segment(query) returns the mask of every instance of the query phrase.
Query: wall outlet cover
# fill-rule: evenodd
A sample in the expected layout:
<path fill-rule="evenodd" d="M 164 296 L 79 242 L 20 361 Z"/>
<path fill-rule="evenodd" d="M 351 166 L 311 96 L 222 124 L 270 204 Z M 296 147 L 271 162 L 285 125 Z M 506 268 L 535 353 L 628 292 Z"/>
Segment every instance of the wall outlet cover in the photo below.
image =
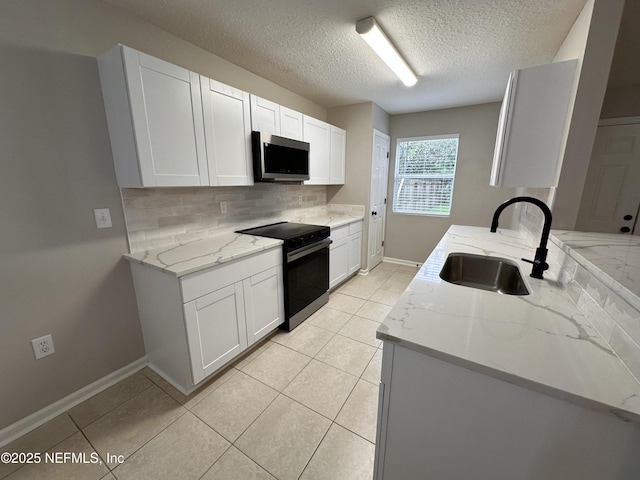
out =
<path fill-rule="evenodd" d="M 51 334 L 50 334 L 31 340 L 34 353 L 36 359 L 40 359 L 55 353 L 55 350 Z"/>

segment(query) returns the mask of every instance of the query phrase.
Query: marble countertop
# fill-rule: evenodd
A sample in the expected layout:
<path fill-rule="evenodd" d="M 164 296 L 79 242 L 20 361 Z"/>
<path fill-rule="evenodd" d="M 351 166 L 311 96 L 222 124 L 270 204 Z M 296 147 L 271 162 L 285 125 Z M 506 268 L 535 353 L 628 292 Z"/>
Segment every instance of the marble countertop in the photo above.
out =
<path fill-rule="evenodd" d="M 519 232 L 500 229 L 495 234 L 483 227 L 452 226 L 442 239 L 377 331 L 376 337 L 506 381 L 587 407 L 599 409 L 623 419 L 640 423 L 640 384 L 578 309 L 559 283 L 560 266 L 550 259 L 550 268 L 541 280 L 530 278 L 531 265 L 521 261 L 521 257 L 532 258 L 535 250 Z M 508 258 L 518 264 L 531 295 L 513 296 L 451 284 L 440 279 L 438 274 L 450 252 L 462 252 Z"/>
<path fill-rule="evenodd" d="M 178 277 L 257 253 L 261 251 L 281 246 L 281 240 L 236 233 L 227 233 L 216 236 L 183 244 L 169 246 L 141 252 L 123 255 L 127 260 L 140 263 L 150 267 L 159 269 L 167 273 Z"/>
<path fill-rule="evenodd" d="M 282 245 L 281 240 L 236 233 L 232 231 L 211 237 L 182 244 L 167 246 L 139 252 L 125 254 L 124 258 L 130 261 L 140 263 L 178 277 L 240 258 Z M 314 225 L 328 226 L 334 228 L 363 220 L 363 217 L 345 214 L 319 214 L 316 212 L 291 219 L 289 221 Z M 260 226 L 261 222 L 254 222 L 256 226 Z"/>
<path fill-rule="evenodd" d="M 341 214 L 323 214 L 325 215 L 302 216 L 298 221 L 301 223 L 316 225 L 328 226 L 332 228 L 337 228 L 354 222 L 363 220 L 363 216 L 356 216 Z"/>
<path fill-rule="evenodd" d="M 613 234 L 566 231 L 559 231 L 553 230 L 550 240 L 602 282 L 618 294 L 638 310 L 640 310 L 640 236 Z"/>

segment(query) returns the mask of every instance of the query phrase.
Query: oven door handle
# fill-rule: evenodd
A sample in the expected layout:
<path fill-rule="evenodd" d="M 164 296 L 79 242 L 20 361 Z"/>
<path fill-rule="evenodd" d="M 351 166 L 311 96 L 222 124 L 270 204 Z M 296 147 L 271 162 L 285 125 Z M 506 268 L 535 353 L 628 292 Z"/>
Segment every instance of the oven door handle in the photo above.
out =
<path fill-rule="evenodd" d="M 307 255 L 315 252 L 324 248 L 328 248 L 332 241 L 329 237 L 318 242 L 306 247 L 292 251 L 287 254 L 287 263 L 290 263 L 299 259 Z"/>

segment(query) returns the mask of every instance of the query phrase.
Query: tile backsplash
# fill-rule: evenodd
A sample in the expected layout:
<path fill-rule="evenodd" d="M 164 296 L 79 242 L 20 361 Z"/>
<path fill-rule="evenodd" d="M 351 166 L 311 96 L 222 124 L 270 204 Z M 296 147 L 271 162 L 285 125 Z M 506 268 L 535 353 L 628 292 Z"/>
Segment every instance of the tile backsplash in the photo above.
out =
<path fill-rule="evenodd" d="M 518 222 L 520 230 L 524 232 L 533 241 L 538 242 L 541 235 L 544 222 L 544 215 L 541 209 L 536 205 L 529 203 L 522 203 L 518 205 L 520 209 Z M 528 188 L 519 194 L 536 198 L 551 206 L 550 198 L 552 194 L 552 189 L 548 188 Z"/>
<path fill-rule="evenodd" d="M 549 246 L 549 258 L 557 262 L 561 267 L 559 280 L 568 296 L 573 300 L 578 308 L 591 323 L 600 336 L 606 341 L 635 377 L 640 381 L 640 311 L 616 293 L 614 280 L 610 286 L 602 282 L 592 273 L 575 259 L 567 248 L 553 236 Z"/>
<path fill-rule="evenodd" d="M 319 215 L 327 212 L 327 186 L 318 186 L 275 184 L 260 184 L 249 187 L 187 187 L 165 188 L 121 189 L 130 249 L 132 253 L 177 243 L 182 243 L 208 237 L 236 229 L 291 219 L 317 208 Z"/>

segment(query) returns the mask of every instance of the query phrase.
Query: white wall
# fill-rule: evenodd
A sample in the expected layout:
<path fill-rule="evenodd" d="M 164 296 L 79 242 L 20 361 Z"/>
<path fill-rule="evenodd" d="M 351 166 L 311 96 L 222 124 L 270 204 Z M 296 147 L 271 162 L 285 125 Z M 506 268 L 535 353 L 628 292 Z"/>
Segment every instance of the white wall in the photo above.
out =
<path fill-rule="evenodd" d="M 31 0 L 2 2 L 0 18 L 0 167 L 0 262 L 2 273 L 0 288 L 0 429 L 144 356 L 144 351 L 129 265 L 121 257 L 127 250 L 123 212 L 115 177 L 95 57 L 119 42 L 324 120 L 327 109 L 98 0 Z M 52 332 L 56 354 L 36 362 L 29 340 Z M 110 207 L 114 228 L 96 230 L 92 209 Z"/>

